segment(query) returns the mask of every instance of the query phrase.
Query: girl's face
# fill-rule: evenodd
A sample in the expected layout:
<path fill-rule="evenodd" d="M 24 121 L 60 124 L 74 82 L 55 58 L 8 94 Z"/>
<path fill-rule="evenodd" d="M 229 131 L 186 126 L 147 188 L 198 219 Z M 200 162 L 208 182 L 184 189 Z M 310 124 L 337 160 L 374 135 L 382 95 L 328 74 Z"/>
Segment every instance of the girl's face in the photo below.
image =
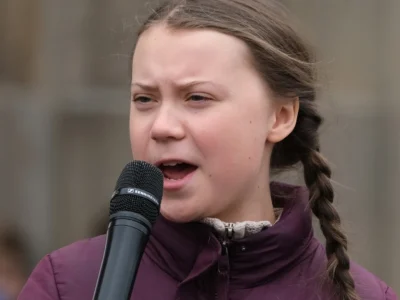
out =
<path fill-rule="evenodd" d="M 133 59 L 132 86 L 132 99 L 130 115 L 130 137 L 134 159 L 147 161 L 160 167 L 165 177 L 161 212 L 168 219 L 179 222 L 186 222 L 209 217 L 217 217 L 226 221 L 255 218 L 260 214 L 260 203 L 267 203 L 269 195 L 269 160 L 273 143 L 278 141 L 290 132 L 289 123 L 295 119 L 295 105 L 279 105 L 272 101 L 269 89 L 251 65 L 248 50 L 243 42 L 233 37 L 209 30 L 172 30 L 158 24 L 144 32 L 138 40 Z"/>

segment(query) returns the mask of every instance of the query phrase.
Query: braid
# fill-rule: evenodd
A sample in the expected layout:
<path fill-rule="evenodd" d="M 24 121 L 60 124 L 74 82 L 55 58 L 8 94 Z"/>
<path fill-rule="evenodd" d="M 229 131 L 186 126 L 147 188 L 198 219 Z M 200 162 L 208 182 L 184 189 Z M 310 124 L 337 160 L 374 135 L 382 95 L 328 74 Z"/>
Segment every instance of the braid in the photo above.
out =
<path fill-rule="evenodd" d="M 305 101 L 301 103 L 301 108 L 299 114 L 300 119 L 297 128 L 294 133 L 294 137 L 293 141 L 301 151 L 299 151 L 299 159 L 303 164 L 304 176 L 305 182 L 310 192 L 310 206 L 314 214 L 319 220 L 321 230 L 326 239 L 326 254 L 328 259 L 327 270 L 330 279 L 335 283 L 339 290 L 341 300 L 358 300 L 359 298 L 356 293 L 354 281 L 350 273 L 350 261 L 347 251 L 347 238 L 341 227 L 341 220 L 337 211 L 333 205 L 334 193 L 331 181 L 331 170 L 327 161 L 319 152 L 319 142 L 318 129 L 323 121 L 313 102 Z"/>
<path fill-rule="evenodd" d="M 310 192 L 310 206 L 314 214 L 319 220 L 321 229 L 326 239 L 326 253 L 328 260 L 327 270 L 329 277 L 338 288 L 340 295 L 340 300 L 358 300 L 359 298 L 356 293 L 354 281 L 350 273 L 350 261 L 347 252 L 347 239 L 342 230 L 340 217 L 333 204 L 334 195 L 333 188 L 330 181 L 331 175 L 331 171 L 327 162 L 319 152 L 319 146 L 318 129 L 323 121 L 313 102 L 302 100 L 300 104 L 297 123 L 292 133 L 285 139 L 275 145 L 272 153 L 271 166 L 275 169 L 282 169 L 302 161 L 303 166 L 305 182 Z"/>
<path fill-rule="evenodd" d="M 331 171 L 326 161 L 317 150 L 310 150 L 308 157 L 304 157 L 303 163 L 304 167 L 304 173 L 305 181 L 310 191 L 310 205 L 313 212 L 320 222 L 321 229 L 326 239 L 326 252 L 328 259 L 328 264 L 327 269 L 329 276 L 339 288 L 341 292 L 341 299 L 346 300 L 357 300 L 359 299 L 355 291 L 355 286 L 354 281 L 349 271 L 350 265 L 350 261 L 347 252 L 347 239 L 341 228 L 341 223 L 339 215 L 332 203 L 334 196 L 333 188 L 330 181 Z"/>

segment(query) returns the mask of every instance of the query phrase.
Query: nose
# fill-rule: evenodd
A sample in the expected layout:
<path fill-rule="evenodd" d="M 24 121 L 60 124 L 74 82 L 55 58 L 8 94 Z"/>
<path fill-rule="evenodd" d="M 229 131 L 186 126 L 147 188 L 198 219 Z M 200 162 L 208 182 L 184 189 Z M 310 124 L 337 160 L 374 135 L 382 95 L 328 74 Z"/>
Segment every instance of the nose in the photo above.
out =
<path fill-rule="evenodd" d="M 161 142 L 172 140 L 182 140 L 185 136 L 185 129 L 182 121 L 180 117 L 178 112 L 174 111 L 171 107 L 164 107 L 159 110 L 154 120 L 151 130 L 151 138 L 156 141 Z"/>

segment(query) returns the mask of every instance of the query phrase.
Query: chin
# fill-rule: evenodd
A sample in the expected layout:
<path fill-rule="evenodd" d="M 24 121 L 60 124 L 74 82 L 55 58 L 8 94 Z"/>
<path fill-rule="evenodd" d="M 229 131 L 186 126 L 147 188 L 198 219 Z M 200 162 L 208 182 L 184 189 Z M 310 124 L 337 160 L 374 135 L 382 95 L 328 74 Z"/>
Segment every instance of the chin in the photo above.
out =
<path fill-rule="evenodd" d="M 164 218 L 172 222 L 179 223 L 187 223 L 191 222 L 198 221 L 205 218 L 197 211 L 195 210 L 187 210 L 180 208 L 181 209 L 161 208 L 161 213 Z"/>

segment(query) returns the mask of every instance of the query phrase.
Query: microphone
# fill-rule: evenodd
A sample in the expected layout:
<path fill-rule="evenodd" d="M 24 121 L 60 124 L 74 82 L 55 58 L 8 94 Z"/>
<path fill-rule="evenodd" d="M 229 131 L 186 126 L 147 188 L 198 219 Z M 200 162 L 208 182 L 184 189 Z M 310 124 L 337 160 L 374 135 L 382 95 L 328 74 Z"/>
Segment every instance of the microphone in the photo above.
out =
<path fill-rule="evenodd" d="M 110 202 L 110 220 L 108 228 L 105 248 L 94 294 L 93 300 L 129 300 L 132 292 L 136 276 L 144 250 L 148 241 L 152 226 L 159 215 L 161 202 L 163 191 L 163 174 L 158 168 L 144 161 L 134 161 L 127 164 L 123 170 L 118 180 Z"/>

